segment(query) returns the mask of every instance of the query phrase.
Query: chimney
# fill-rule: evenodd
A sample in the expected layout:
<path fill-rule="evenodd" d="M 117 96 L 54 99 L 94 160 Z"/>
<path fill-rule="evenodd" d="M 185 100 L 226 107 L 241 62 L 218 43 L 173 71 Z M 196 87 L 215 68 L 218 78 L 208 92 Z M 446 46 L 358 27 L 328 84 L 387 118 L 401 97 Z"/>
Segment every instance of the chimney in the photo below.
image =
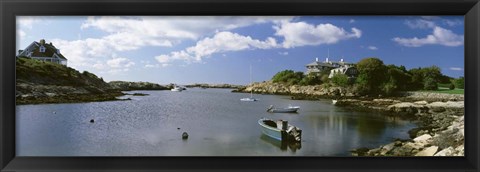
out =
<path fill-rule="evenodd" d="M 40 42 L 41 45 L 44 45 L 45 44 L 45 40 L 43 39 L 41 39 Z"/>
<path fill-rule="evenodd" d="M 316 59 L 316 62 L 318 62 L 318 56 Z"/>

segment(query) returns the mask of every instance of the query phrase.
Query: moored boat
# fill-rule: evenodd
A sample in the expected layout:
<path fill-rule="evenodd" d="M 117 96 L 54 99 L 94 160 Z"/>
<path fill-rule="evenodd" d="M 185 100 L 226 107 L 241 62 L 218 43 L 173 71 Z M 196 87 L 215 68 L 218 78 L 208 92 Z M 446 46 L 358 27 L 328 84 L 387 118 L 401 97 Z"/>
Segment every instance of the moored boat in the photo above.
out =
<path fill-rule="evenodd" d="M 253 90 L 251 90 L 250 95 L 251 96 L 246 98 L 242 98 L 239 100 L 249 102 L 257 101 L 257 99 L 253 98 Z M 252 68 L 250 64 L 250 84 L 252 84 L 252 77 L 251 79 L 252 72 Z"/>
<path fill-rule="evenodd" d="M 276 108 L 272 105 L 269 105 L 271 106 L 267 108 L 267 112 L 278 113 L 295 113 L 301 108 L 298 106 L 292 106 L 290 105 L 286 108 Z"/>
<path fill-rule="evenodd" d="M 178 86 L 173 86 L 175 87 L 170 90 L 176 92 L 181 92 L 183 89 L 182 88 Z"/>
<path fill-rule="evenodd" d="M 299 128 L 292 125 L 288 124 L 288 121 L 282 120 L 272 121 L 274 120 L 262 118 L 258 122 L 262 129 L 263 134 L 280 141 L 289 141 L 300 142 L 301 140 L 301 136 L 302 130 Z"/>
<path fill-rule="evenodd" d="M 244 101 L 256 101 L 258 100 L 252 97 L 248 98 L 249 97 L 245 98 L 242 98 L 239 100 Z"/>

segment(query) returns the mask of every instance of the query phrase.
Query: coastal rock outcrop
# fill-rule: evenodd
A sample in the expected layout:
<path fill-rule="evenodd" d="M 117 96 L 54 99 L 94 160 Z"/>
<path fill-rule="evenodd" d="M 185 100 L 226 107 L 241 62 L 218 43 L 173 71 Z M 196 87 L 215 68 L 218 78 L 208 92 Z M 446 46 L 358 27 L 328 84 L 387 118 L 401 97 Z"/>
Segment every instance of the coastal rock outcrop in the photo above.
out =
<path fill-rule="evenodd" d="M 357 149 L 352 151 L 352 155 L 357 156 L 464 156 L 464 124 L 463 101 L 454 102 L 448 101 L 450 102 L 433 102 L 428 104 L 411 102 L 402 102 L 387 106 L 387 108 L 396 109 L 408 109 L 408 111 L 412 111 L 416 117 L 420 122 L 421 127 L 410 131 L 410 134 L 413 139 L 405 140 L 398 140 L 389 144 L 372 149 Z M 442 107 L 441 113 L 435 109 L 439 107 Z"/>
<path fill-rule="evenodd" d="M 136 82 L 118 81 L 112 81 L 108 83 L 113 89 L 118 89 L 123 91 L 138 90 L 165 90 L 173 88 L 170 86 L 163 86 L 155 83 L 145 82 Z"/>
<path fill-rule="evenodd" d="M 252 91 L 256 93 L 266 94 L 270 94 L 291 95 L 297 99 L 313 98 L 326 97 L 354 97 L 359 95 L 348 89 L 341 87 L 327 87 L 320 85 L 311 85 L 307 86 L 293 85 L 288 85 L 280 83 L 275 83 L 271 81 L 266 81 L 262 82 L 258 82 L 248 86 L 244 88 L 240 88 L 232 92 L 250 92 Z"/>

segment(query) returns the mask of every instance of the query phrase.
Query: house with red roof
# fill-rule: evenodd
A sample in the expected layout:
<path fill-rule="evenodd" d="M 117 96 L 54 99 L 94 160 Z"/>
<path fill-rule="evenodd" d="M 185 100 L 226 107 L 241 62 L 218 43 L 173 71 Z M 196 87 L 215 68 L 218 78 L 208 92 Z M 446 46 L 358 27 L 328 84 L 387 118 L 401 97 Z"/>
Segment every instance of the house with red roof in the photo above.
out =
<path fill-rule="evenodd" d="M 19 50 L 18 53 L 17 57 L 28 57 L 30 58 L 48 62 L 59 63 L 57 64 L 67 65 L 67 61 L 68 61 L 60 52 L 60 50 L 55 47 L 51 42 L 47 44 L 43 38 L 39 42 L 35 41 L 33 42 L 23 50 Z"/>

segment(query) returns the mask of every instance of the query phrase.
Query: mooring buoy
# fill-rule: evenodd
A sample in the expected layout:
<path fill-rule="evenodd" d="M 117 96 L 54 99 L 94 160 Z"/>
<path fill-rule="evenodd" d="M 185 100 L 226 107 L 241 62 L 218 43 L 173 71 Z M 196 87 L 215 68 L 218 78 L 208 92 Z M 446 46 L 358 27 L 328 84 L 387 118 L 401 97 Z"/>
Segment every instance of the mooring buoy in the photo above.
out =
<path fill-rule="evenodd" d="M 94 123 L 94 119 L 92 119 L 91 118 L 90 123 Z"/>
<path fill-rule="evenodd" d="M 183 132 L 182 137 L 182 139 L 188 139 L 188 135 L 189 136 L 187 132 Z"/>

